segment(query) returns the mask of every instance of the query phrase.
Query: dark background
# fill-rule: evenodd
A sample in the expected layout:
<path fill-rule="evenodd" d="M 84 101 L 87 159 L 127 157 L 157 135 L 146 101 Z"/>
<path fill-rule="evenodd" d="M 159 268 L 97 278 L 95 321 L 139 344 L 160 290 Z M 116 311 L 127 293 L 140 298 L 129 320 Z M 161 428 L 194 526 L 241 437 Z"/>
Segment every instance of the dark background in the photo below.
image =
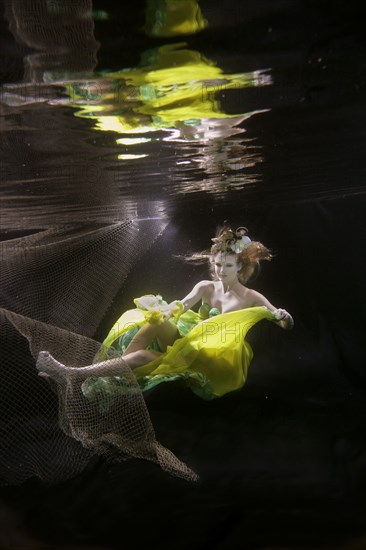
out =
<path fill-rule="evenodd" d="M 255 357 L 243 391 L 206 404 L 180 386 L 159 387 L 146 398 L 158 439 L 201 476 L 197 485 L 173 478 L 151 463 L 133 460 L 117 465 L 94 459 L 80 476 L 49 487 L 36 479 L 2 489 L 1 525 L 3 548 L 135 548 L 139 547 L 187 549 L 366 548 L 365 516 L 366 462 L 366 382 L 364 332 L 365 202 L 365 45 L 361 1 L 233 2 L 203 1 L 199 4 L 210 23 L 207 29 L 184 40 L 229 72 L 272 67 L 274 86 L 255 90 L 234 90 L 221 99 L 227 112 L 240 112 L 243 102 L 248 109 L 266 108 L 270 110 L 246 121 L 246 137 L 255 139 L 261 146 L 260 184 L 249 186 L 239 193 L 230 188 L 223 194 L 191 193 L 171 194 L 167 200 L 170 224 L 165 232 L 138 261 L 94 335 L 101 340 L 118 313 L 130 305 L 133 296 L 160 291 L 168 300 L 182 297 L 198 279 L 207 275 L 204 267 L 193 267 L 171 257 L 206 247 L 216 225 L 225 219 L 250 228 L 250 233 L 270 247 L 277 257 L 264 267 L 254 286 L 275 304 L 291 311 L 296 324 L 291 334 L 261 323 L 249 334 Z M 99 44 L 94 71 L 137 66 L 142 52 L 171 40 L 147 37 L 141 30 L 144 22 L 144 2 L 122 3 L 94 2 L 94 10 L 103 9 L 111 14 L 109 21 L 96 21 L 94 35 Z M 36 50 L 14 39 L 5 18 L 1 19 L 2 83 L 19 82 L 24 78 L 24 56 Z M 149 165 L 135 170 L 141 200 L 161 198 L 161 182 L 149 181 Z M 110 147 L 107 136 L 103 148 Z"/>

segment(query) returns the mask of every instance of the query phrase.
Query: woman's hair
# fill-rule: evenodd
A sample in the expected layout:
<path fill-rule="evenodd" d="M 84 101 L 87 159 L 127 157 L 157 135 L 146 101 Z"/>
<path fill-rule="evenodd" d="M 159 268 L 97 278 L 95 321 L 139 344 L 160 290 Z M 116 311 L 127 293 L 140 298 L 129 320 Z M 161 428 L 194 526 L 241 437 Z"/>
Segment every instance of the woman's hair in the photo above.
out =
<path fill-rule="evenodd" d="M 236 256 L 237 263 L 241 264 L 242 266 L 238 273 L 238 279 L 243 285 L 258 275 L 260 268 L 260 262 L 263 260 L 271 260 L 273 256 L 269 249 L 260 242 L 251 240 L 248 235 L 248 230 L 244 227 L 240 227 L 234 230 L 229 225 L 222 225 L 217 228 L 216 235 L 212 240 L 213 244 L 210 249 L 197 254 L 193 254 L 185 259 L 196 263 L 205 260 L 209 262 L 211 277 L 217 279 L 215 272 L 215 256 L 219 253 L 231 254 Z"/>
<path fill-rule="evenodd" d="M 260 262 L 263 260 L 271 260 L 273 256 L 269 249 L 260 242 L 251 240 L 248 235 L 248 231 L 246 227 L 240 227 L 234 230 L 229 226 L 225 225 L 217 228 L 216 235 L 213 239 L 213 244 L 210 253 L 210 265 L 211 275 L 215 278 L 215 265 L 214 258 L 219 253 L 232 254 L 236 256 L 237 263 L 241 264 L 242 266 L 238 273 L 238 278 L 241 283 L 244 284 L 258 275 L 260 268 Z"/>

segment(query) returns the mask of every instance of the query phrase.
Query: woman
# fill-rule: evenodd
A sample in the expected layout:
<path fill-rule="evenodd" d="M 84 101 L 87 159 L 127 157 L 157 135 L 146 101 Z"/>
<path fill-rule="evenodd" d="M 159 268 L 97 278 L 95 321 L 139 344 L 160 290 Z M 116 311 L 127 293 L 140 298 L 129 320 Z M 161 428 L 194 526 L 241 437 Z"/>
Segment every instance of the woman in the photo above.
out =
<path fill-rule="evenodd" d="M 118 378 L 121 373 L 121 362 L 107 357 L 122 355 L 124 363 L 131 368 L 142 390 L 148 390 L 163 382 L 184 380 L 195 393 L 205 399 L 212 399 L 241 388 L 245 382 L 249 365 L 253 355 L 250 345 L 245 340 L 246 333 L 254 324 L 263 319 L 272 320 L 285 329 L 293 328 L 293 319 L 286 310 L 276 308 L 260 293 L 244 285 L 258 272 L 261 261 L 273 258 L 270 252 L 262 243 L 250 239 L 244 226 L 234 230 L 226 226 L 218 229 L 209 252 L 197 255 L 192 259 L 209 259 L 213 280 L 201 280 L 183 300 L 168 304 L 159 296 L 148 295 L 135 300 L 136 308 L 125 312 L 112 327 L 99 352 L 93 365 L 82 367 L 67 367 L 57 362 L 46 352 L 41 352 L 38 366 L 40 373 L 57 377 L 75 372 L 82 385 L 84 395 L 91 399 L 97 394 L 99 386 L 109 384 L 112 392 L 118 391 Z M 201 305 L 197 313 L 191 309 L 200 301 Z"/>

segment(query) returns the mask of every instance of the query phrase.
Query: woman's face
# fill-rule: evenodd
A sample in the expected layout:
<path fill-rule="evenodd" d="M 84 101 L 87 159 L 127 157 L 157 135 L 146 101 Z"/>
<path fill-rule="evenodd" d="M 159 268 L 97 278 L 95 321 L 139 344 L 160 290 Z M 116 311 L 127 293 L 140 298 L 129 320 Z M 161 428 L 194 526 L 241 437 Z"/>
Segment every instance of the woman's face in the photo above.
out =
<path fill-rule="evenodd" d="M 224 252 L 220 252 L 214 256 L 215 273 L 218 279 L 224 282 L 230 282 L 238 279 L 238 273 L 241 268 L 241 264 L 238 264 L 236 255 Z"/>

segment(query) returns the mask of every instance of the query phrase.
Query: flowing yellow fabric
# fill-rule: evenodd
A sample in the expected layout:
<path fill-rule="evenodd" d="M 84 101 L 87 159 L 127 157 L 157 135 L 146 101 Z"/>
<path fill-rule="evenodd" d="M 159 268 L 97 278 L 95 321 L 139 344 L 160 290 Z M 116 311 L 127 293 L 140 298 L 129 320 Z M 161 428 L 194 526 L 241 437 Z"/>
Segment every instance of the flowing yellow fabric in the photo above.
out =
<path fill-rule="evenodd" d="M 247 333 L 252 326 L 262 319 L 274 319 L 273 315 L 268 309 L 261 307 L 254 307 L 212 317 L 200 323 L 184 337 L 179 339 L 163 354 L 155 360 L 134 370 L 137 379 L 146 376 L 152 378 L 169 375 L 183 374 L 187 373 L 192 374 L 191 387 L 193 391 L 206 398 L 219 397 L 227 393 L 240 389 L 245 383 L 249 366 L 253 356 L 252 348 L 245 339 Z M 200 376 L 194 377 L 194 373 Z"/>
<path fill-rule="evenodd" d="M 200 315 L 188 309 L 181 317 L 187 316 L 189 320 L 195 319 L 196 325 L 184 336 L 178 339 L 162 354 L 154 360 L 140 367 L 134 369 L 134 373 L 142 389 L 148 390 L 163 382 L 182 380 L 186 380 L 193 392 L 205 399 L 212 399 L 240 389 L 244 384 L 247 378 L 248 369 L 253 356 L 251 347 L 245 338 L 250 328 L 263 319 L 275 321 L 274 314 L 265 307 L 254 307 L 217 315 L 202 321 Z M 104 346 L 108 346 L 117 338 L 130 329 L 144 323 L 144 311 L 130 310 L 122 315 L 112 329 L 104 342 Z"/>

